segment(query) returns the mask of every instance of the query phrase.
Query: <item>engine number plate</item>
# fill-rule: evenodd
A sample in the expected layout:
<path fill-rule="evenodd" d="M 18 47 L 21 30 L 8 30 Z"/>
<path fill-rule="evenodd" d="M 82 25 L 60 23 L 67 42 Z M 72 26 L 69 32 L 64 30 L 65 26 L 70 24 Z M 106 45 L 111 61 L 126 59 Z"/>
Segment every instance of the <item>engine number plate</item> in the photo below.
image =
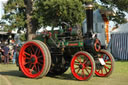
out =
<path fill-rule="evenodd" d="M 103 59 L 104 58 L 98 58 L 101 64 L 102 65 L 106 65 L 106 64 Z"/>

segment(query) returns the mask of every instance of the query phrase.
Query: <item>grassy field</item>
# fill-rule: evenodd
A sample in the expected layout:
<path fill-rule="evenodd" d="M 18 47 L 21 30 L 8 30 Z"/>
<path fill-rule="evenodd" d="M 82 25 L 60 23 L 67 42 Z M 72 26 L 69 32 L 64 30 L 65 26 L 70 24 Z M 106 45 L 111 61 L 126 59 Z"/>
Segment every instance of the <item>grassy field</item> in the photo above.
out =
<path fill-rule="evenodd" d="M 117 61 L 119 62 L 115 62 L 115 69 L 113 73 L 110 77 L 102 78 L 104 77 L 98 77 L 94 75 L 94 77 L 87 81 L 79 81 L 75 79 L 74 78 L 71 73 L 70 69 L 62 75 L 53 77 L 48 77 L 48 76 L 38 79 L 34 79 L 26 78 L 19 70 L 18 72 L 18 67 L 15 66 L 17 65 L 10 64 L 6 65 L 2 64 L 0 64 L 0 85 L 128 85 L 128 62 L 123 62 Z"/>

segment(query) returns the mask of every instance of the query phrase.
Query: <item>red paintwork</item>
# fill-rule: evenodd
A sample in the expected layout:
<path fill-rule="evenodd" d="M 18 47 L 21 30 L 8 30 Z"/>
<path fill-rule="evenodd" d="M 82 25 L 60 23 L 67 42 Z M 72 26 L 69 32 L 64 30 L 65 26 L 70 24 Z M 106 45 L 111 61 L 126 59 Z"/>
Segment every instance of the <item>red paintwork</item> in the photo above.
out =
<path fill-rule="evenodd" d="M 95 51 L 98 52 L 101 50 L 101 44 L 99 40 L 97 38 L 94 44 Z M 97 49 L 97 45 L 99 45 L 98 47 Z"/>
<path fill-rule="evenodd" d="M 44 69 L 45 63 L 45 57 L 43 49 L 41 48 L 39 44 L 36 43 L 31 41 L 32 42 L 25 43 L 22 47 L 20 51 L 19 58 L 19 65 L 22 71 L 26 76 L 31 78 L 35 78 L 40 76 Z M 33 57 L 35 60 L 33 63 L 31 60 Z"/>
<path fill-rule="evenodd" d="M 106 66 L 105 64 L 103 68 L 99 70 L 95 70 L 95 74 L 98 76 L 103 77 L 109 76 L 107 75 L 113 70 L 112 63 L 113 65 L 112 61 L 113 62 L 111 55 L 106 51 L 101 51 L 103 50 L 100 51 L 101 55 L 100 58 L 103 58 L 106 64 Z"/>
<path fill-rule="evenodd" d="M 91 78 L 89 77 L 93 75 L 93 69 L 94 69 L 93 65 L 94 61 L 93 63 L 89 55 L 83 52 L 79 52 L 75 54 L 71 62 L 71 71 L 75 78 L 79 80 L 88 80 L 86 79 Z M 80 68 L 80 64 L 82 67 L 83 68 Z M 84 61 L 81 60 L 84 59 Z"/>
<path fill-rule="evenodd" d="M 71 43 L 69 44 L 67 45 L 69 46 L 78 46 L 78 43 Z"/>

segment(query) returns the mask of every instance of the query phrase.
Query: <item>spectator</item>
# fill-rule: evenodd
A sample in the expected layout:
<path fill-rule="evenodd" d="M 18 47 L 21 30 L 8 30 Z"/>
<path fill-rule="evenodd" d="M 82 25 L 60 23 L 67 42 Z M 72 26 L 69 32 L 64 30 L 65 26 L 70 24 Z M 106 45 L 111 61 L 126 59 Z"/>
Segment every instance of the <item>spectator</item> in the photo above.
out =
<path fill-rule="evenodd" d="M 16 56 L 16 54 L 18 45 L 17 43 L 14 47 L 13 59 L 13 64 L 15 64 Z"/>
<path fill-rule="evenodd" d="M 4 64 L 9 64 L 9 48 L 6 44 L 3 48 L 4 56 Z"/>
<path fill-rule="evenodd" d="M 1 43 L 0 46 L 0 64 L 2 61 L 2 54 Z"/>

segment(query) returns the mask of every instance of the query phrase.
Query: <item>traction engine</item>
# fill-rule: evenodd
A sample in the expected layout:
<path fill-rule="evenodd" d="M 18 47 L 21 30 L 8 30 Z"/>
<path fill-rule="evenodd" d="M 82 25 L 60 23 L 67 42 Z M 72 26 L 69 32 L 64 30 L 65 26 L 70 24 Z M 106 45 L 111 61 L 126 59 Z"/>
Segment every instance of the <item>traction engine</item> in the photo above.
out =
<path fill-rule="evenodd" d="M 58 29 L 60 30 L 53 30 L 49 31 L 45 30 L 40 36 L 38 36 L 33 40 L 29 41 L 24 44 L 20 50 L 19 57 L 19 66 L 21 70 L 24 74 L 25 75 L 30 78 L 39 78 L 44 76 L 48 74 L 51 75 L 60 75 L 67 71 L 68 68 L 70 67 L 72 73 L 75 78 L 79 80 L 87 80 L 91 78 L 94 74 L 101 77 L 106 77 L 110 75 L 113 71 L 114 65 L 114 59 L 110 52 L 109 52 L 106 50 L 101 48 L 101 44 L 99 40 L 93 32 L 93 6 L 91 5 L 86 5 L 87 26 L 87 32 L 88 33 L 84 34 L 82 32 L 84 28 L 82 28 L 78 25 L 71 27 L 70 26 L 70 25 L 64 22 L 60 23 L 63 25 Z"/>

